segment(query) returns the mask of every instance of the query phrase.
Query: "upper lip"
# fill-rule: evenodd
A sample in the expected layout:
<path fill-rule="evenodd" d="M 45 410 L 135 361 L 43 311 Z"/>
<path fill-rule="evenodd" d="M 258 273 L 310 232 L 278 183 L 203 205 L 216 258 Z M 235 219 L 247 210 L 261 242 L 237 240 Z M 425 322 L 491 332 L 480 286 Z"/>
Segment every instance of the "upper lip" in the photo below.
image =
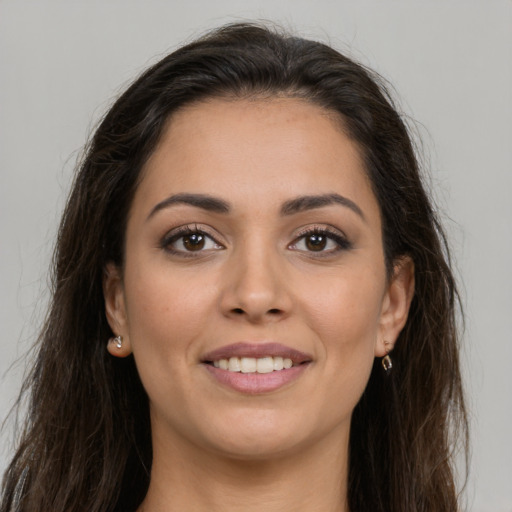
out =
<path fill-rule="evenodd" d="M 219 348 L 207 353 L 201 358 L 203 362 L 211 362 L 223 359 L 228 359 L 232 357 L 242 357 L 261 358 L 270 356 L 287 358 L 291 359 L 294 364 L 298 364 L 312 360 L 311 356 L 298 350 L 279 343 L 271 342 L 250 343 L 246 342 L 237 342 Z"/>

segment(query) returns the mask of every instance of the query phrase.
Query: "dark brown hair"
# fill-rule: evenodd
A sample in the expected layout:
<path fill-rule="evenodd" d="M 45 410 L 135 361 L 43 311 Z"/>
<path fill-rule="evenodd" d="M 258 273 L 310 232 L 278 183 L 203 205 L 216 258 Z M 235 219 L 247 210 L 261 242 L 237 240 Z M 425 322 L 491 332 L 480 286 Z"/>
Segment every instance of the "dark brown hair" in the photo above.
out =
<path fill-rule="evenodd" d="M 443 232 L 423 185 L 410 135 L 380 79 L 368 70 L 324 44 L 280 33 L 274 29 L 252 24 L 236 24 L 221 28 L 169 55 L 141 75 L 114 104 L 92 138 L 77 173 L 61 223 L 53 263 L 53 300 L 39 340 L 37 359 L 21 393 L 31 393 L 28 415 L 15 456 L 5 475 L 0 511 L 135 511 L 147 491 L 152 454 L 147 396 L 140 382 L 132 356 L 124 360 L 110 357 L 104 347 L 112 333 L 105 317 L 102 281 L 105 266 L 110 261 L 122 266 L 127 215 L 145 163 L 154 149 L 170 116 L 182 106 L 215 96 L 235 98 L 284 96 L 302 98 L 339 114 L 346 132 L 360 148 L 373 189 L 381 209 L 385 255 L 388 272 L 402 255 L 409 255 L 415 263 L 416 290 L 406 326 L 401 333 L 392 356 L 394 367 L 390 376 L 385 376 L 377 360 L 366 389 L 353 414 L 350 443 L 348 500 L 351 512 L 452 512 L 458 509 L 452 457 L 457 438 L 466 448 L 467 424 L 460 377 L 456 318 L 458 299 Z"/>

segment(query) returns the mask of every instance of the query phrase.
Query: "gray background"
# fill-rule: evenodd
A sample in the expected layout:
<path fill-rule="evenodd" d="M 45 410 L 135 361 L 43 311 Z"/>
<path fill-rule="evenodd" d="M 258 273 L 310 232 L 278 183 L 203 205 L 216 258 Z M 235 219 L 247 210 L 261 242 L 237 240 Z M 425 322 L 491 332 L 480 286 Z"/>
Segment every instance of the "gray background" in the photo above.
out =
<path fill-rule="evenodd" d="M 179 43 L 221 23 L 250 18 L 270 19 L 312 37 L 329 41 L 377 70 L 394 84 L 405 111 L 415 120 L 424 145 L 436 193 L 451 239 L 467 314 L 463 359 L 471 412 L 473 456 L 467 496 L 468 508 L 477 512 L 512 512 L 512 388 L 510 377 L 512 362 L 512 204 L 509 198 L 512 191 L 512 1 L 320 0 L 246 1 L 242 0 L 152 1 L 133 0 L 103 1 L 0 0 L 0 386 L 0 418 L 4 418 L 14 401 L 23 374 L 23 363 L 12 364 L 28 350 L 43 315 L 47 298 L 47 269 L 58 219 L 66 197 L 75 160 L 89 132 L 115 96 L 136 74 Z M 1 438 L 0 471 L 5 467 L 11 447 L 12 424 L 8 424 Z"/>

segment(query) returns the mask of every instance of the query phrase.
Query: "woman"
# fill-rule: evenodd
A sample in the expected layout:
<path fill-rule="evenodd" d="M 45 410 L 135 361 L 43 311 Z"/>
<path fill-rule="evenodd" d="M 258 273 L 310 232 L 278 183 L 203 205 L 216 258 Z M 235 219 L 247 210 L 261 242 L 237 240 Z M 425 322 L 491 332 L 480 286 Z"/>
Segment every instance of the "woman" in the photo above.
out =
<path fill-rule="evenodd" d="M 94 135 L 79 170 L 62 221 L 55 254 L 53 302 L 40 339 L 38 359 L 25 387 L 31 391 L 30 409 L 20 445 L 6 475 L 1 510 L 104 511 L 244 510 L 393 511 L 453 511 L 458 509 L 451 454 L 460 433 L 465 442 L 466 421 L 459 368 L 455 310 L 457 296 L 443 233 L 423 186 L 409 135 L 391 100 L 372 73 L 323 44 L 276 33 L 264 27 L 239 24 L 225 27 L 172 53 L 143 74 L 115 103 Z"/>

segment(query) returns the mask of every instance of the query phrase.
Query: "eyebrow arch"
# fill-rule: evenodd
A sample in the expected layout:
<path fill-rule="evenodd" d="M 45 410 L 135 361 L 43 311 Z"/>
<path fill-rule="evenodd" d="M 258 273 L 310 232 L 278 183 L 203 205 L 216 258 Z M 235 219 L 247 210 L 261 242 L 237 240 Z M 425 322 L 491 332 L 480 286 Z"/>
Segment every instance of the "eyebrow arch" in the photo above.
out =
<path fill-rule="evenodd" d="M 226 201 L 205 194 L 185 193 L 179 193 L 181 194 L 172 195 L 157 204 L 150 212 L 146 220 L 148 220 L 158 212 L 161 210 L 177 204 L 185 204 L 200 208 L 210 212 L 226 214 L 230 212 L 230 206 Z"/>
<path fill-rule="evenodd" d="M 281 215 L 286 216 L 305 211 L 335 204 L 341 205 L 350 209 L 364 220 L 366 219 L 360 207 L 356 203 L 349 199 L 336 193 L 331 194 L 315 195 L 301 196 L 285 202 L 281 208 Z"/>

